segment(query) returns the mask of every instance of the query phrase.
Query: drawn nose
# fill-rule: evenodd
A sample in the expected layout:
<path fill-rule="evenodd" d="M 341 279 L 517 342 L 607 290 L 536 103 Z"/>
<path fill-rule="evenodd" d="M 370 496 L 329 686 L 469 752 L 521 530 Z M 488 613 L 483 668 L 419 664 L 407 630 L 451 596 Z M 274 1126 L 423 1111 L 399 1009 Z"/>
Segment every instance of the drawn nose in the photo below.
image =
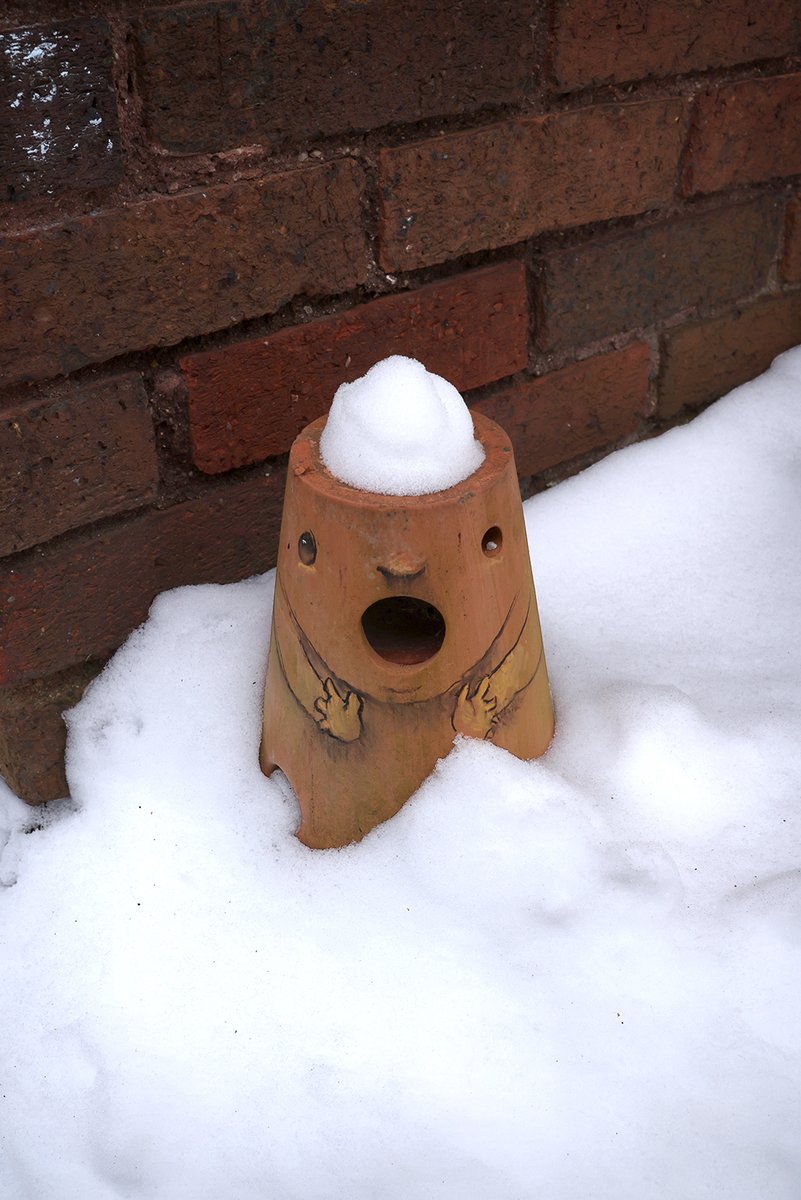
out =
<path fill-rule="evenodd" d="M 385 564 L 379 564 L 376 570 L 388 581 L 402 581 L 406 582 L 416 579 L 422 575 L 427 567 L 424 559 L 412 555 L 405 552 L 398 552 L 390 556 Z"/>

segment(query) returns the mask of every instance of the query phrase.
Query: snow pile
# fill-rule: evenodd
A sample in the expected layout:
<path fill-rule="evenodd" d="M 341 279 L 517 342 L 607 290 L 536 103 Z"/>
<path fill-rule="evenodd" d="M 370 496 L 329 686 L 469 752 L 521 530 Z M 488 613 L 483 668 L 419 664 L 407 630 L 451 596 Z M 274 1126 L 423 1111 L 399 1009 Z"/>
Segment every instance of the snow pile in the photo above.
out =
<path fill-rule="evenodd" d="M 357 489 L 390 495 L 419 495 L 445 490 L 471 475 L 485 458 L 483 448 L 475 438 L 472 419 L 459 391 L 443 378 L 427 371 L 421 363 L 406 357 L 392 356 L 376 364 L 358 381 L 342 384 L 335 394 L 319 446 L 323 463 L 335 477 Z"/>
<path fill-rule="evenodd" d="M 792 1200 L 801 1180 L 801 747 L 800 351 L 687 426 L 620 453 L 528 504 L 527 519 L 559 723 L 555 743 L 542 760 L 526 765 L 489 744 L 462 740 L 401 813 L 353 848 L 309 852 L 292 837 L 297 808 L 284 780 L 262 778 L 256 759 L 272 578 L 166 593 L 71 716 L 69 771 L 75 800 L 41 819 L 7 794 L 0 814 L 0 1193 L 4 1200 L 369 1200 L 701 1200 Z"/>

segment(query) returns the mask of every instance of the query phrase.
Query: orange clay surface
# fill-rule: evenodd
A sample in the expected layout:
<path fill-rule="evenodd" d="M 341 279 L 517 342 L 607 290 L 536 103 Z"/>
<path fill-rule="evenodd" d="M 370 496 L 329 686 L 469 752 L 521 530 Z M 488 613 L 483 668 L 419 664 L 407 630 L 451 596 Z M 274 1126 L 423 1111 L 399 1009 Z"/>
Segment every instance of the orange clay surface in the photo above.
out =
<path fill-rule="evenodd" d="M 267 775 L 280 766 L 291 783 L 301 806 L 300 840 L 312 847 L 336 847 L 357 840 L 396 812 L 449 750 L 456 733 L 491 741 L 523 759 L 538 757 L 547 747 L 553 734 L 553 714 L 519 490 L 511 446 L 504 432 L 487 418 L 474 413 L 476 435 L 485 447 L 486 460 L 470 477 L 448 490 L 424 496 L 392 497 L 359 491 L 336 480 L 319 461 L 319 440 L 325 417 L 308 426 L 292 446 L 284 506 L 265 697 L 261 765 Z"/>

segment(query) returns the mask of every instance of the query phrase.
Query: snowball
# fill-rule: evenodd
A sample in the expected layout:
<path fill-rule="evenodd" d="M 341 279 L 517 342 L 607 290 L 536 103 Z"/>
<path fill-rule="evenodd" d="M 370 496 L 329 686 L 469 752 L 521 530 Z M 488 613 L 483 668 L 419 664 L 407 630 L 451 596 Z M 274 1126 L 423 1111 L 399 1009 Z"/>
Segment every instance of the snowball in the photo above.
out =
<path fill-rule="evenodd" d="M 390 495 L 420 495 L 445 490 L 471 475 L 485 458 L 483 448 L 475 438 L 471 416 L 457 389 L 412 358 L 392 356 L 376 364 L 359 380 L 341 385 L 335 395 L 320 442 L 321 461 L 335 477 L 356 489 Z"/>

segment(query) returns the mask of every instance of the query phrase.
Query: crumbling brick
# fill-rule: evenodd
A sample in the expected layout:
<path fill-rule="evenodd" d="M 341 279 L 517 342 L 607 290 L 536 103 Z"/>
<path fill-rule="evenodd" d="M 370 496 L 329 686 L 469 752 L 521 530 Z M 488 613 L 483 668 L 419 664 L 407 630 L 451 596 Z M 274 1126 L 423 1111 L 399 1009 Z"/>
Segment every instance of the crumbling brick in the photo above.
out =
<path fill-rule="evenodd" d="M 49 539 L 66 530 L 140 505 L 152 499 L 159 479 L 152 426 L 141 376 L 133 372 L 99 379 L 76 381 L 51 386 L 25 399 L 7 402 L 0 410 L 0 460 L 4 466 L 0 479 L 0 554 L 8 554 Z"/>
<path fill-rule="evenodd" d="M 519 380 L 477 404 L 476 408 L 498 422 L 512 439 L 518 473 L 522 476 L 532 476 L 603 447 L 610 448 L 622 439 L 636 433 L 652 410 L 649 397 L 650 347 L 644 343 L 636 343 L 620 351 L 596 356 L 538 377 Z"/>
<path fill-rule="evenodd" d="M 685 106 L 682 100 L 662 100 L 622 105 L 605 105 L 516 120 L 380 151 L 380 258 L 386 270 L 430 265 L 474 251 L 511 244 L 550 229 L 559 229 L 639 213 L 665 205 L 672 198 L 685 125 Z"/>

